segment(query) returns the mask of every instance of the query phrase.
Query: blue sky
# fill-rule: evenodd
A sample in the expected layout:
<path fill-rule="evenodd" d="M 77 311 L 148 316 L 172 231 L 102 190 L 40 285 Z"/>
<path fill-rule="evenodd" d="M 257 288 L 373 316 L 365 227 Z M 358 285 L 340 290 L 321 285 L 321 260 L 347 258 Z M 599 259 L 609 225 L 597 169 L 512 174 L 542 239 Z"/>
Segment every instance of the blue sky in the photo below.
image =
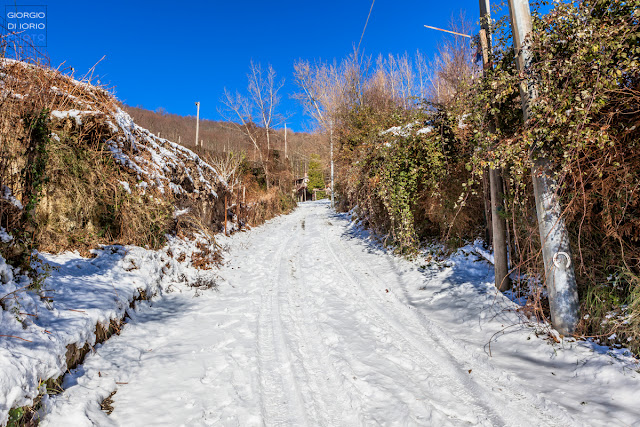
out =
<path fill-rule="evenodd" d="M 217 109 L 223 88 L 244 90 L 250 60 L 272 64 L 279 76 L 286 79 L 281 106 L 282 113 L 292 114 L 288 125 L 296 130 L 305 130 L 307 121 L 296 101 L 288 98 L 296 89 L 292 76 L 294 60 L 301 58 L 311 60 L 341 58 L 349 54 L 354 43 L 358 43 L 371 4 L 371 0 L 277 1 L 93 1 L 28 0 L 17 4 L 47 4 L 47 49 L 53 67 L 62 63 L 75 68 L 77 76 L 83 74 L 105 54 L 105 59 L 95 69 L 102 82 L 113 86 L 117 97 L 128 104 L 154 110 L 159 107 L 180 115 L 195 114 L 195 100 L 201 101 L 201 117 L 220 120 Z M 451 17 L 465 10 L 467 18 L 476 22 L 479 4 L 475 1 L 376 0 L 361 47 L 366 54 L 415 52 L 418 48 L 431 57 L 437 44 L 448 35 L 423 28 L 424 24 L 447 28 Z"/>

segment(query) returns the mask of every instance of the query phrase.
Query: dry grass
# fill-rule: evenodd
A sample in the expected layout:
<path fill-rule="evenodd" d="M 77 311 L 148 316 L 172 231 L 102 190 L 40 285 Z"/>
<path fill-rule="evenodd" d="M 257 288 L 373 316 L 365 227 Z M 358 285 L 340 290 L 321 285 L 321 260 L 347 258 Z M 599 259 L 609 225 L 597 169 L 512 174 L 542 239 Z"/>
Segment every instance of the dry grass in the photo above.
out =
<path fill-rule="evenodd" d="M 101 410 L 105 411 L 109 416 L 113 411 L 114 410 L 113 405 L 113 396 L 116 394 L 117 390 L 115 390 L 109 394 L 109 396 L 104 399 L 100 404 Z"/>
<path fill-rule="evenodd" d="M 86 255 L 89 249 L 100 244 L 120 243 L 156 248 L 163 246 L 166 233 L 192 228 L 192 232 L 216 232 L 222 229 L 225 187 L 212 168 L 191 153 L 155 136 L 140 128 L 127 129 L 115 124 L 120 113 L 118 102 L 106 89 L 75 80 L 54 70 L 13 61 L 6 60 L 0 64 L 6 91 L 0 101 L 0 186 L 10 188 L 16 199 L 26 205 L 29 200 L 35 200 L 35 209 L 29 217 L 5 198 L 0 198 L 0 225 L 17 238 L 9 246 L 0 248 L 1 253 L 9 258 L 22 258 L 34 248 L 52 252 L 76 248 Z M 46 126 L 50 138 L 34 142 L 31 123 L 24 119 L 38 114 L 47 117 Z M 173 165 L 160 171 L 153 156 L 173 149 Z M 191 207 L 193 221 L 188 225 L 173 218 L 174 207 Z M 36 178 L 36 186 L 25 180 L 26 172 L 32 169 L 35 159 L 47 164 Z M 121 152 L 136 164 L 132 165 L 115 159 L 108 141 L 115 141 Z M 50 111 L 68 112 L 75 110 L 83 112 L 77 117 L 67 114 L 48 115 Z M 149 167 L 148 175 L 142 176 L 136 169 Z M 41 152 L 33 152 L 36 145 Z"/>
<path fill-rule="evenodd" d="M 278 215 L 289 213 L 295 206 L 295 202 L 292 197 L 282 193 L 278 188 L 273 187 L 268 190 L 261 190 L 255 186 L 250 186 L 250 195 L 247 199 L 247 205 L 241 213 L 249 226 L 257 226 Z"/>
<path fill-rule="evenodd" d="M 222 263 L 223 258 L 222 257 L 219 244 L 218 245 L 214 241 L 206 243 L 200 241 L 196 245 L 198 251 L 192 254 L 192 264 L 196 269 L 207 270 L 219 267 Z"/>
<path fill-rule="evenodd" d="M 164 243 L 164 236 L 173 226 L 171 197 L 156 197 L 152 194 L 142 194 L 135 186 L 135 182 L 129 174 L 117 167 L 109 154 L 100 149 L 88 149 L 79 139 L 79 135 L 62 134 L 59 141 L 52 140 L 46 174 L 49 179 L 37 209 L 36 217 L 38 225 L 36 240 L 40 249 L 51 252 L 69 249 L 78 249 L 84 252 L 101 243 L 116 243 L 131 244 L 159 249 Z M 129 184 L 130 193 L 123 186 L 123 182 Z"/>

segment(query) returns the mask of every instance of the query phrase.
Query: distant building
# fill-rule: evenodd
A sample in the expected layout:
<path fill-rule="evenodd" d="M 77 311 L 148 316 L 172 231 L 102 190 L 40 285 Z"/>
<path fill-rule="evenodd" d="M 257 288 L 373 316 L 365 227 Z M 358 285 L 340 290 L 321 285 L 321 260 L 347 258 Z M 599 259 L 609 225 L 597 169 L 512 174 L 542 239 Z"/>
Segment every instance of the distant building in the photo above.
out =
<path fill-rule="evenodd" d="M 309 191 L 308 186 L 309 178 L 306 172 L 303 177 L 295 179 L 294 184 L 294 192 L 297 202 L 303 202 L 308 200 L 312 200 L 313 194 Z"/>

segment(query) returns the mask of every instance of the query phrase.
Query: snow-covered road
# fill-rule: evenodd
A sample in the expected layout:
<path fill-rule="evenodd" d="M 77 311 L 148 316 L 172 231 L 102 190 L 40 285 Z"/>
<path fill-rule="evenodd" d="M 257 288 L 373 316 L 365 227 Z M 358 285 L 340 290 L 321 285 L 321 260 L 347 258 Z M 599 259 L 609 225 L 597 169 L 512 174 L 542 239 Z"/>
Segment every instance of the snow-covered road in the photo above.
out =
<path fill-rule="evenodd" d="M 220 292 L 180 290 L 139 308 L 121 334 L 102 345 L 66 382 L 67 391 L 49 402 L 44 425 L 196 426 L 201 425 L 266 426 L 453 425 L 640 425 L 640 375 L 625 362 L 595 352 L 583 343 L 573 342 L 552 345 L 526 326 L 518 326 L 513 303 L 494 291 L 491 266 L 474 255 L 453 257 L 447 268 L 424 266 L 385 254 L 342 216 L 332 214 L 326 202 L 303 203 L 293 214 L 272 220 L 266 225 L 229 239 L 228 263 L 220 270 Z M 114 391 L 111 415 L 100 409 L 99 403 Z M 493 338 L 490 358 L 487 344 Z"/>

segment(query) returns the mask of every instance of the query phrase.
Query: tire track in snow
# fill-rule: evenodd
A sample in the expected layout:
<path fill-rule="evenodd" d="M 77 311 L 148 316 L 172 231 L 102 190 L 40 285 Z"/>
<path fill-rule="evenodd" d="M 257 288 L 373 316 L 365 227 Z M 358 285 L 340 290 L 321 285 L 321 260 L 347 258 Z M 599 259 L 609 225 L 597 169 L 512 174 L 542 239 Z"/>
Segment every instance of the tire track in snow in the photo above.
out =
<path fill-rule="evenodd" d="M 477 424 L 490 419 L 490 425 L 505 425 L 506 423 L 501 415 L 476 394 L 468 394 L 469 386 L 464 382 L 467 378 L 462 375 L 458 379 L 456 373 L 443 376 L 442 367 L 430 360 L 434 356 L 427 351 L 417 349 L 412 337 L 406 335 L 401 324 L 389 317 L 388 314 L 362 296 L 361 284 L 348 270 L 330 245 L 326 237 L 326 227 L 320 227 L 321 245 L 327 248 L 326 254 L 331 258 L 331 263 L 337 267 L 336 271 L 341 271 L 342 275 L 337 277 L 334 282 L 340 284 L 346 279 L 351 285 L 340 289 L 351 289 L 349 298 L 345 299 L 353 306 L 355 315 L 368 319 L 365 323 L 369 324 L 377 339 L 395 348 L 401 357 L 397 357 L 390 354 L 383 355 L 388 361 L 399 366 L 402 375 L 408 375 L 399 382 L 399 378 L 388 376 L 388 382 L 397 388 L 403 389 L 415 397 L 415 400 L 423 400 L 422 405 L 436 411 L 447 418 L 449 422 L 455 421 L 456 424 Z M 454 402 L 450 405 L 425 399 L 425 395 L 429 394 L 428 384 L 423 384 L 417 379 L 419 372 L 407 372 L 411 369 L 401 362 L 402 357 L 408 358 L 416 369 L 421 370 L 424 378 L 429 378 L 428 383 L 436 382 L 438 391 L 445 389 L 463 403 Z M 362 361 L 356 355 L 347 353 L 340 355 L 350 364 L 362 365 Z M 469 407 L 474 408 L 475 418 L 459 418 L 469 413 Z M 399 396 L 399 399 L 409 407 L 411 402 Z M 386 373 L 378 370 L 375 374 L 386 378 Z M 452 389 L 451 384 L 465 385 Z M 375 370 L 380 366 L 370 366 Z M 418 424 L 417 418 L 412 421 Z M 431 417 L 439 417 L 435 413 Z M 431 368 L 425 369 L 425 364 Z"/>
<path fill-rule="evenodd" d="M 309 399 L 314 406 L 315 424 L 325 426 L 340 426 L 361 425 L 356 419 L 351 404 L 353 398 L 343 389 L 344 383 L 339 381 L 339 376 L 334 366 L 334 362 L 327 357 L 327 350 L 320 341 L 320 329 L 309 313 L 311 307 L 307 300 L 308 296 L 307 290 L 310 285 L 302 272 L 306 270 L 300 264 L 300 255 L 306 248 L 301 245 L 301 241 L 305 241 L 309 234 L 303 227 L 302 232 L 296 240 L 296 244 L 291 249 L 291 256 L 286 267 L 289 271 L 287 286 L 288 303 L 291 310 L 290 314 L 291 324 L 300 340 L 297 347 L 301 366 L 305 372 L 309 387 Z M 306 215 L 301 221 L 306 221 Z"/>
<path fill-rule="evenodd" d="M 333 302 L 339 301 L 339 307 L 334 307 L 335 315 L 351 325 L 324 325 L 332 330 L 326 338 L 339 335 L 342 346 L 333 348 L 323 345 L 318 354 L 326 355 L 326 364 L 337 377 L 342 377 L 342 387 L 350 397 L 354 411 L 359 411 L 357 425 L 385 424 L 389 422 L 390 410 L 394 410 L 399 417 L 394 421 L 400 425 L 423 425 L 427 422 L 432 425 L 476 425 L 480 423 L 478 419 L 468 415 L 468 408 L 461 404 L 457 409 L 446 403 L 441 395 L 439 402 L 424 400 L 424 395 L 434 382 L 432 372 L 424 369 L 425 360 L 420 356 L 409 357 L 410 348 L 397 340 L 395 331 L 385 327 L 378 317 L 367 313 L 365 304 L 360 303 L 358 298 L 345 292 L 344 279 L 333 267 L 335 263 L 329 251 L 324 250 L 323 228 L 327 216 L 315 214 L 320 219 L 309 223 L 309 234 L 316 233 L 314 250 L 306 250 L 307 257 L 326 256 L 326 263 L 323 269 L 314 262 L 308 262 L 304 267 L 305 271 L 322 270 L 321 277 L 313 276 L 314 282 L 322 283 L 322 276 L 326 279 L 322 286 L 315 285 L 314 289 L 321 289 L 311 301 L 322 300 L 318 305 L 318 313 L 325 307 L 325 298 L 332 294 L 339 296 Z M 364 347 L 354 347 L 355 353 L 350 348 L 354 337 L 346 334 L 348 330 L 363 338 Z M 318 336 L 325 335 L 314 318 Z M 444 385 L 441 380 L 438 386 L 431 389 L 437 393 Z M 381 354 L 378 346 L 386 347 Z M 391 403 L 390 398 L 396 399 Z"/>
<path fill-rule="evenodd" d="M 279 288 L 282 275 L 281 261 L 285 250 L 296 235 L 294 226 L 288 232 L 289 238 L 283 241 L 280 237 L 280 233 L 274 234 L 281 242 L 274 257 L 277 270 L 271 277 L 276 277 L 263 285 L 258 319 L 257 336 L 261 405 L 264 424 L 269 426 L 290 425 L 303 426 L 308 424 L 304 410 L 304 404 L 293 373 L 287 345 L 280 317 L 279 298 Z M 262 260 L 263 265 L 270 265 L 266 260 Z M 285 221 L 283 229 L 288 225 Z"/>
<path fill-rule="evenodd" d="M 340 248 L 339 252 L 349 258 L 349 270 L 345 269 L 343 262 L 338 258 L 325 233 L 325 241 L 335 260 L 363 294 L 367 302 L 373 301 L 374 309 L 390 322 L 391 326 L 403 335 L 404 339 L 427 357 L 440 356 L 438 366 L 448 365 L 453 367 L 450 371 L 479 397 L 493 395 L 496 399 L 484 399 L 493 401 L 497 400 L 503 403 L 491 405 L 499 413 L 503 414 L 509 425 L 531 424 L 531 420 L 537 419 L 545 425 L 557 425 L 561 426 L 577 424 L 576 420 L 561 406 L 526 391 L 523 386 L 506 383 L 494 366 L 487 362 L 479 360 L 476 354 L 457 342 L 440 327 L 424 315 L 419 315 L 409 308 L 392 294 L 380 293 L 385 287 L 375 274 L 370 274 L 371 270 L 365 267 L 359 259 L 353 255 L 352 250 L 337 237 L 337 241 Z M 354 274 L 365 275 L 367 279 L 378 283 L 378 292 L 371 292 L 369 287 L 363 285 Z M 474 378 L 463 373 L 470 368 L 474 371 Z M 424 340 L 432 344 L 428 348 L 423 344 Z M 389 313 L 388 308 L 390 302 L 394 312 Z M 505 396 L 514 398 L 513 400 L 504 398 Z"/>
<path fill-rule="evenodd" d="M 344 262 L 338 256 L 335 250 L 329 241 L 326 229 L 323 234 L 323 239 L 326 247 L 333 258 L 335 265 L 343 272 L 344 276 L 358 292 L 353 295 L 358 298 L 376 314 L 379 321 L 384 322 L 396 335 L 400 339 L 419 354 L 412 357 L 415 363 L 422 364 L 427 364 L 431 366 L 433 375 L 438 377 L 443 386 L 450 389 L 453 384 L 455 389 L 451 390 L 454 395 L 465 400 L 467 404 L 473 407 L 490 421 L 492 425 L 517 425 L 516 414 L 507 414 L 495 405 L 490 405 L 483 397 L 483 392 L 461 367 L 450 367 L 451 363 L 446 354 L 441 354 L 443 349 L 436 343 L 431 340 L 434 345 L 428 349 L 422 342 L 420 338 L 407 331 L 406 326 L 394 319 L 371 298 L 363 297 L 366 293 L 362 284 L 356 276 L 345 267 Z M 438 360 L 435 364 L 433 360 L 434 356 L 438 356 Z M 357 262 L 352 256 L 351 261 Z M 347 254 L 344 247 L 343 252 Z M 349 269 L 353 269 L 352 264 Z"/>

